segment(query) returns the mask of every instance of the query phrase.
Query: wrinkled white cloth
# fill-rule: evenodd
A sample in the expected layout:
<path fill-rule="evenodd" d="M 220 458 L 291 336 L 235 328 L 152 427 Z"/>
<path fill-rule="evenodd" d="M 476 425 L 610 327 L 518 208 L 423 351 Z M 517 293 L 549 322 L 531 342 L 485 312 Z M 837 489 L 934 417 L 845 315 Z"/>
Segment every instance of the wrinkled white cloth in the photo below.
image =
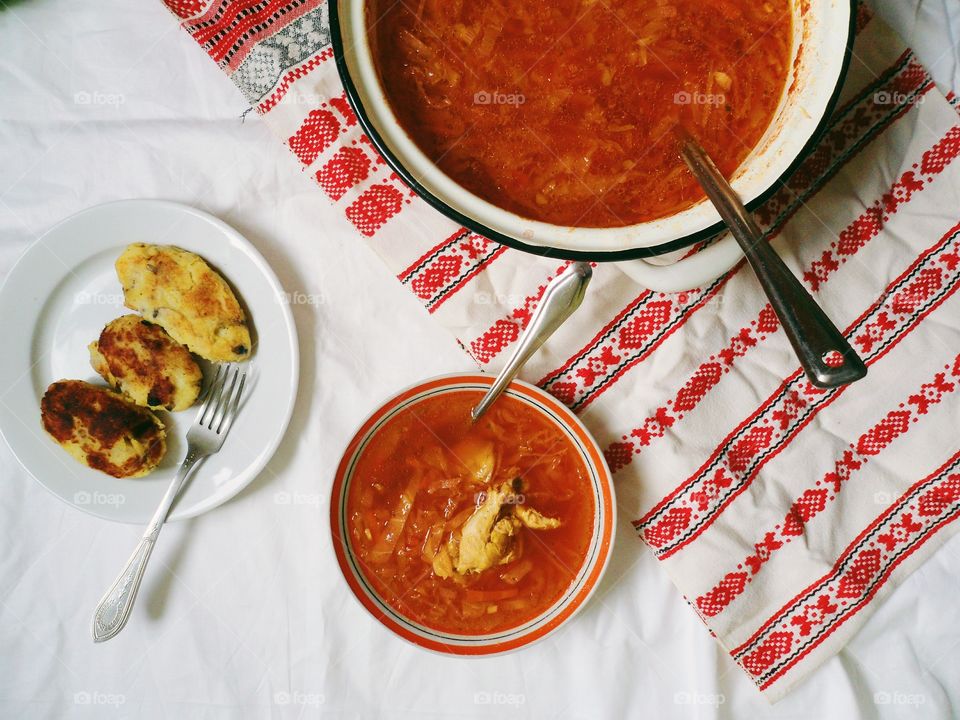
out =
<path fill-rule="evenodd" d="M 4 717 L 488 717 L 899 717 L 951 718 L 960 714 L 960 612 L 956 600 L 960 539 L 954 538 L 902 583 L 847 646 L 778 704 L 771 707 L 710 636 L 626 523 L 619 528 L 618 548 L 598 596 L 563 632 L 535 647 L 504 657 L 465 661 L 428 654 L 393 637 L 360 608 L 343 582 L 330 545 L 327 512 L 329 478 L 352 431 L 372 406 L 399 388 L 432 374 L 474 367 L 453 340 L 396 281 L 253 114 L 240 121 L 248 105 L 159 3 L 80 5 L 59 0 L 23 0 L 0 8 L 0 279 L 30 242 L 58 220 L 90 205 L 125 197 L 155 197 L 186 202 L 216 214 L 245 234 L 271 262 L 288 291 L 315 301 L 294 307 L 302 351 L 301 393 L 287 437 L 267 469 L 239 497 L 207 515 L 165 528 L 130 624 L 118 638 L 96 647 L 89 638 L 90 611 L 129 554 L 140 530 L 99 520 L 63 504 L 32 481 L 0 443 L 0 714 Z M 944 0 L 884 1 L 876 9 L 899 31 L 944 89 L 960 89 L 960 8 Z"/>

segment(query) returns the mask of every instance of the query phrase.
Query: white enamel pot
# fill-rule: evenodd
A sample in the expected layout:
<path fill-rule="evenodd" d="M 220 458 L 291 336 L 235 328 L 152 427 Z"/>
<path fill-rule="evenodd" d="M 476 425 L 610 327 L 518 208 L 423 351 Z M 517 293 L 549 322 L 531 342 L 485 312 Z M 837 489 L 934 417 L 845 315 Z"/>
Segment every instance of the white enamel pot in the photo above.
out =
<path fill-rule="evenodd" d="M 488 238 L 528 252 L 561 258 L 602 262 L 619 262 L 621 268 L 639 283 L 653 290 L 672 292 L 699 287 L 722 275 L 743 257 L 733 238 L 728 235 L 704 250 L 668 265 L 648 263 L 646 259 L 685 248 L 722 230 L 720 216 L 706 199 L 679 213 L 653 221 L 617 228 L 594 228 L 559 226 L 528 219 L 500 208 L 467 191 L 439 169 L 405 133 L 391 109 L 377 76 L 366 29 L 367 0 L 329 0 L 331 30 L 337 66 L 348 96 L 363 127 L 392 168 L 428 203 L 464 226 Z M 822 130 L 838 96 L 850 57 L 856 0 L 793 0 L 793 42 L 790 74 L 774 118 L 765 135 L 735 173 L 731 184 L 751 210 L 764 201 L 801 161 Z"/>

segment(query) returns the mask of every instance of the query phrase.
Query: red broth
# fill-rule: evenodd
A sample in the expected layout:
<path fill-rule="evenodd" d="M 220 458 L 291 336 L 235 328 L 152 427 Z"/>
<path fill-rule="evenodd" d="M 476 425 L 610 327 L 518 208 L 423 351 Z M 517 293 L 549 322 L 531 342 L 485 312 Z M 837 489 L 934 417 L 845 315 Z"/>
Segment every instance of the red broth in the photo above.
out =
<path fill-rule="evenodd" d="M 392 417 L 376 434 L 359 459 L 349 485 L 346 508 L 348 539 L 364 575 L 385 602 L 412 620 L 441 631 L 463 634 L 486 634 L 515 627 L 541 614 L 564 595 L 583 563 L 593 534 L 594 514 L 593 491 L 583 460 L 568 437 L 538 412 L 518 399 L 502 396 L 475 425 L 468 414 L 481 396 L 477 391 L 454 391 L 423 400 Z M 519 551 L 514 560 L 462 576 L 438 577 L 432 564 L 437 553 L 455 535 L 497 484 L 515 477 L 522 478 L 522 488 L 512 500 L 562 522 L 559 528 L 534 530 L 521 526 L 514 540 Z M 492 456 L 476 452 L 477 448 L 492 448 Z M 493 470 L 488 477 L 476 471 L 477 467 Z M 477 457 L 492 457 L 492 464 L 477 462 Z"/>
<path fill-rule="evenodd" d="M 682 211 L 704 196 L 678 155 L 677 124 L 697 138 L 728 178 L 757 144 L 774 116 L 788 75 L 792 38 L 789 0 L 487 0 L 369 0 L 368 31 L 382 85 L 403 128 L 427 156 L 460 185 L 497 206 L 532 219 L 565 226 L 618 227 L 647 221 Z"/>

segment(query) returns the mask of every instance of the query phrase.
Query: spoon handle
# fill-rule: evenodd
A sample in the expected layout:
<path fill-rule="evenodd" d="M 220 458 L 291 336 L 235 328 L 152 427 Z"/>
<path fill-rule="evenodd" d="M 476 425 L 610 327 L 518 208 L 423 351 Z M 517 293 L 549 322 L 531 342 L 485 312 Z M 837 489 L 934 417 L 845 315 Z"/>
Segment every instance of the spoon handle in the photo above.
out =
<path fill-rule="evenodd" d="M 506 388 L 524 364 L 580 305 L 592 275 L 592 268 L 587 262 L 574 262 L 548 284 L 536 309 L 513 354 L 479 403 L 470 411 L 473 421 L 478 420 Z"/>
<path fill-rule="evenodd" d="M 866 366 L 841 333 L 769 244 L 735 192 L 700 145 L 687 136 L 682 145 L 683 158 L 739 244 L 760 282 L 810 382 L 817 387 L 831 389 L 851 383 L 865 376 L 867 372 Z"/>

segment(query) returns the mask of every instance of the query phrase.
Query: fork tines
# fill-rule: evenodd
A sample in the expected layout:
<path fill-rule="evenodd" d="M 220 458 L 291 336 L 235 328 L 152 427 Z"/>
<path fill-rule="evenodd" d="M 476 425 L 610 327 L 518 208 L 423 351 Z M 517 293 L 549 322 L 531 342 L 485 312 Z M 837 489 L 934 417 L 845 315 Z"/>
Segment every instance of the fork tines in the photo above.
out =
<path fill-rule="evenodd" d="M 206 392 L 204 401 L 197 416 L 196 424 L 204 427 L 218 434 L 224 433 L 228 430 L 234 419 L 238 410 L 245 382 L 246 373 L 241 372 L 240 368 L 234 365 L 225 364 L 217 366 L 217 371 Z"/>

